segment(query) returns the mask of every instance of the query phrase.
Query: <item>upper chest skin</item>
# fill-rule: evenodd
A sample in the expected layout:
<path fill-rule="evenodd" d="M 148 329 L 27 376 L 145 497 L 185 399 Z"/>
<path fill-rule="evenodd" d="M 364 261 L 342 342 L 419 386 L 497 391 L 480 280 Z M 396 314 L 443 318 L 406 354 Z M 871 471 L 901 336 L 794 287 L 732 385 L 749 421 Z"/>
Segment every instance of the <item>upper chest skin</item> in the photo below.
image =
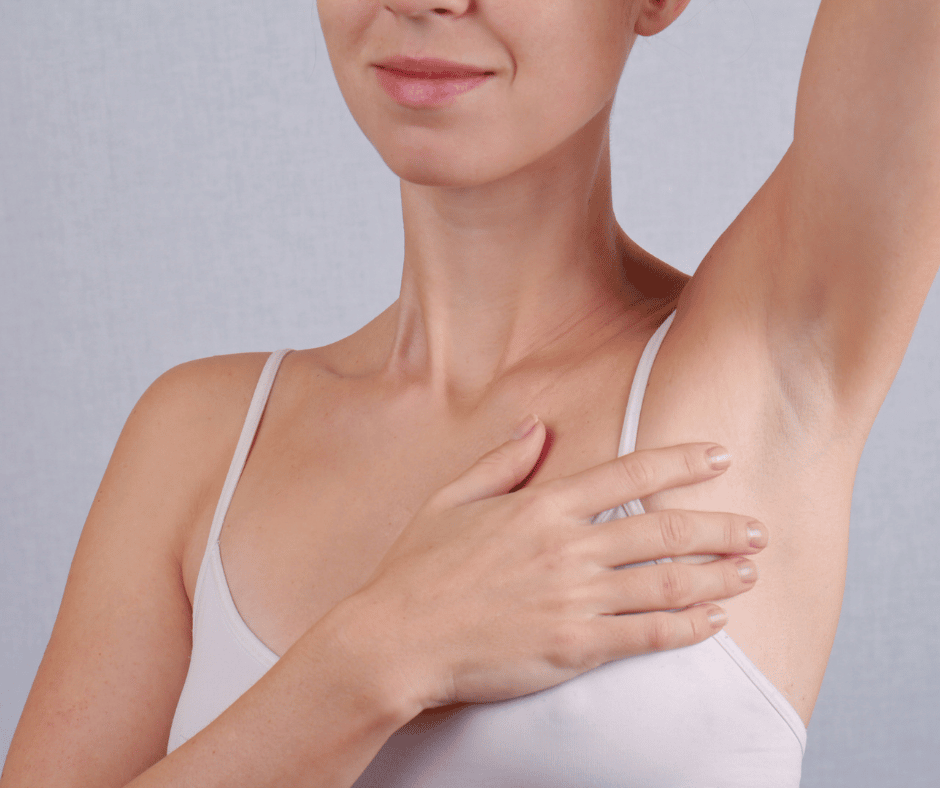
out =
<path fill-rule="evenodd" d="M 630 384 L 646 339 L 671 309 L 660 309 L 647 331 L 624 341 L 592 367 L 563 377 L 544 389 L 522 387 L 456 428 L 433 417 L 418 397 L 398 396 L 390 408 L 362 382 L 313 373 L 303 354 L 288 355 L 222 530 L 221 552 L 231 593 L 246 624 L 276 653 L 283 653 L 318 619 L 366 581 L 394 539 L 426 497 L 506 439 L 515 424 L 529 412 L 538 412 L 556 438 L 534 481 L 567 475 L 615 457 Z M 636 448 L 642 449 L 694 441 L 719 442 L 735 457 L 731 470 L 708 483 L 663 492 L 643 500 L 647 511 L 674 508 L 736 512 L 757 517 L 770 529 L 770 546 L 757 557 L 761 578 L 753 591 L 723 603 L 729 614 L 728 632 L 808 722 L 834 635 L 843 586 L 852 482 L 863 440 L 834 439 L 824 423 L 813 433 L 814 414 L 794 414 L 770 368 L 765 349 L 740 329 L 723 331 L 698 317 L 692 292 L 683 293 L 676 317 L 654 363 L 642 410 Z M 184 581 L 191 601 L 214 507 L 213 500 L 194 524 L 184 552 Z"/>

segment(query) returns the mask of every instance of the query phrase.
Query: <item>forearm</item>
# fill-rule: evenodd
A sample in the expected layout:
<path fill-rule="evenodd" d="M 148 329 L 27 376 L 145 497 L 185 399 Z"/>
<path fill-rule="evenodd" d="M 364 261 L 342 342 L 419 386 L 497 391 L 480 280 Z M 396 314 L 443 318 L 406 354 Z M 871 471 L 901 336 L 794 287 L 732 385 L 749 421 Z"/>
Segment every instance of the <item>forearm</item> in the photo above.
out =
<path fill-rule="evenodd" d="M 422 709 L 419 704 L 410 701 L 381 650 L 381 643 L 370 641 L 361 627 L 351 638 L 346 630 L 347 618 L 340 607 L 311 629 L 250 689 L 211 724 L 129 784 L 128 788 L 165 788 L 198 785 L 202 788 L 265 788 L 269 786 L 300 788 L 346 788 L 353 784 L 389 737 Z"/>
<path fill-rule="evenodd" d="M 876 413 L 898 368 L 940 261 L 940 1 L 922 0 L 900 3 L 889 0 L 822 0 L 806 55 L 797 102 L 794 141 L 767 194 L 773 196 L 767 226 L 779 251 L 771 274 L 765 278 L 774 346 L 785 348 L 789 336 L 798 336 L 799 365 L 805 370 L 804 351 L 810 351 L 843 414 Z"/>
<path fill-rule="evenodd" d="M 839 198 L 869 201 L 880 210 L 930 210 L 936 202 L 924 206 L 923 199 L 936 200 L 940 153 L 940 4 L 933 0 L 912 0 L 900 4 L 890 0 L 822 0 L 807 52 L 798 95 L 795 135 L 796 144 L 812 153 L 818 165 L 837 170 L 841 177 L 851 180 L 858 190 L 850 195 L 839 194 Z"/>

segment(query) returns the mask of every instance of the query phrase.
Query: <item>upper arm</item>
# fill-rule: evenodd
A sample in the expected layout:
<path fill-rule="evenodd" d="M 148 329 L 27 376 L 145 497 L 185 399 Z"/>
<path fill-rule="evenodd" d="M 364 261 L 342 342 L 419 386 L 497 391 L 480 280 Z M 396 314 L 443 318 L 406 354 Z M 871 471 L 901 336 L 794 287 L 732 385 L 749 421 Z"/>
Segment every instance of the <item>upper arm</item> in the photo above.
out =
<path fill-rule="evenodd" d="M 763 254 L 741 264 L 760 311 L 756 318 L 767 330 L 771 355 L 776 356 L 781 375 L 798 389 L 806 370 L 815 368 L 820 374 L 806 377 L 815 384 L 824 379 L 839 410 L 850 419 L 863 413 L 874 417 L 898 369 L 940 262 L 940 4 L 934 0 L 822 0 L 808 49 L 799 89 L 793 144 L 755 201 L 753 230 Z"/>
<path fill-rule="evenodd" d="M 220 482 L 219 469 L 233 449 L 260 363 L 254 355 L 188 363 L 165 374 L 147 390 L 127 420 L 92 506 L 78 544 L 53 632 L 10 749 L 3 774 L 3 788 L 25 785 L 64 786 L 122 786 L 165 755 L 171 720 L 186 676 L 191 648 L 191 610 L 182 580 L 181 557 L 184 538 L 205 496 Z"/>

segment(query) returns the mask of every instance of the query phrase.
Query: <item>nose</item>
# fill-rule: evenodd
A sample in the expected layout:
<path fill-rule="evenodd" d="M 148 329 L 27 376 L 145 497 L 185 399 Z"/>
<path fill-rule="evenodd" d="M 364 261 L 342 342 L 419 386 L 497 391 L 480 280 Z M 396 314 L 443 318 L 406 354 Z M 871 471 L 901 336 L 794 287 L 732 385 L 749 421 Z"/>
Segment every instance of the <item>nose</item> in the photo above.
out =
<path fill-rule="evenodd" d="M 430 14 L 459 17 L 466 13 L 476 0 L 385 0 L 384 6 L 393 13 L 411 17 L 417 17 Z"/>

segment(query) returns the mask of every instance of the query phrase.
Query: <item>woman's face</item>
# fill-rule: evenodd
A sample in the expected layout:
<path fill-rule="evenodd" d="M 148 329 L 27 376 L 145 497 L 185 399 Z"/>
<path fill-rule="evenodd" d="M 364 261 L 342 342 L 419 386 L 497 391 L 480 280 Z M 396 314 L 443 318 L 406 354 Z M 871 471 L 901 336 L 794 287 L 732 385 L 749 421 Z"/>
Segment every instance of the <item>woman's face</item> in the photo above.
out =
<path fill-rule="evenodd" d="M 336 78 L 353 116 L 390 168 L 404 180 L 427 185 L 469 186 L 494 181 L 543 158 L 592 121 L 606 121 L 626 59 L 636 37 L 637 17 L 649 13 L 649 5 L 676 5 L 672 0 L 318 0 L 319 16 Z M 442 59 L 473 67 L 486 75 L 464 80 L 463 86 L 481 83 L 460 95 L 451 95 L 461 86 L 428 74 L 421 78 L 407 72 L 414 64 L 377 65 L 397 56 Z"/>

